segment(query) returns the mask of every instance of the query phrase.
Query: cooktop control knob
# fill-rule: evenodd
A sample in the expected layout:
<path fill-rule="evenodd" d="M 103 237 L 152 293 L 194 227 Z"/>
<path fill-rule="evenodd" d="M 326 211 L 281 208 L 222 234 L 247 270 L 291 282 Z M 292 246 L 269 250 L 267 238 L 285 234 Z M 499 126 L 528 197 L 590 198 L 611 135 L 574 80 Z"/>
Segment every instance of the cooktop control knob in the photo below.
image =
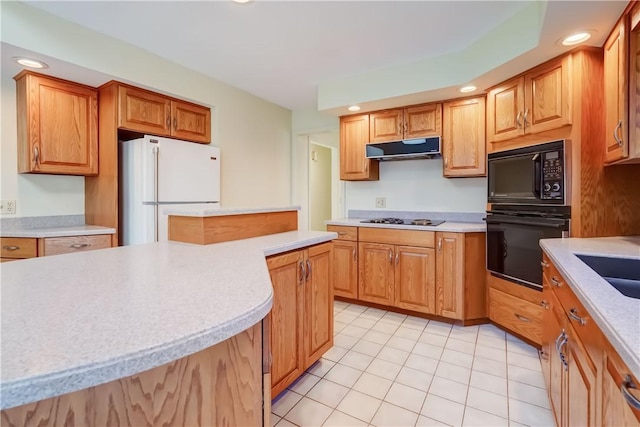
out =
<path fill-rule="evenodd" d="M 560 190 L 560 184 L 558 183 L 554 183 L 552 187 L 553 191 L 556 192 Z"/>
<path fill-rule="evenodd" d="M 549 183 L 545 183 L 544 186 L 544 190 L 545 192 L 549 192 L 551 189 L 551 185 Z M 556 185 L 558 184 L 553 184 Z"/>

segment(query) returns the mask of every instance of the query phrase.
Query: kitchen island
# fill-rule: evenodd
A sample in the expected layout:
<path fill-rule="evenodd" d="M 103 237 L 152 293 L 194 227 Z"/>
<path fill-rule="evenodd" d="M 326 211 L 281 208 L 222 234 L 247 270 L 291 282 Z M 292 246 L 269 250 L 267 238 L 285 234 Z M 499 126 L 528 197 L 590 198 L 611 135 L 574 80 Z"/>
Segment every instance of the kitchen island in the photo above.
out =
<path fill-rule="evenodd" d="M 156 243 L 26 260 L 2 265 L 2 345 L 1 404 L 3 424 L 14 420 L 7 417 L 36 402 L 60 396 L 60 406 L 86 408 L 77 398 L 64 400 L 66 394 L 84 390 L 96 397 L 100 388 L 125 382 L 131 387 L 137 387 L 149 406 L 142 406 L 120 393 L 124 403 L 136 404 L 138 411 L 152 411 L 143 418 L 152 424 L 166 420 L 159 416 L 166 402 L 148 402 L 158 395 L 154 388 L 146 389 L 139 374 L 160 368 L 167 372 L 190 364 L 188 357 L 225 343 L 231 355 L 245 362 L 251 358 L 233 352 L 241 345 L 228 344 L 230 338 L 240 339 L 259 348 L 251 369 L 262 374 L 262 342 L 255 343 L 261 320 L 268 314 L 272 303 L 273 291 L 265 257 L 329 241 L 336 237 L 335 233 L 292 231 L 260 237 L 211 245 L 194 245 L 175 242 Z M 239 378 L 237 386 L 221 386 L 218 380 L 211 386 L 218 393 L 209 406 L 230 401 L 229 393 L 253 383 L 253 374 Z M 107 407 L 91 409 L 95 417 L 79 424 L 99 424 L 97 414 L 110 412 L 114 396 L 120 395 L 114 391 L 107 400 L 94 399 Z M 42 414 L 44 425 L 62 423 L 69 412 L 60 407 L 64 414 Z M 211 370 L 211 374 L 224 376 L 227 364 Z M 176 404 L 186 410 L 189 399 L 178 399 Z M 162 365 L 184 359 L 184 363 Z M 262 384 L 255 391 L 262 395 Z"/>

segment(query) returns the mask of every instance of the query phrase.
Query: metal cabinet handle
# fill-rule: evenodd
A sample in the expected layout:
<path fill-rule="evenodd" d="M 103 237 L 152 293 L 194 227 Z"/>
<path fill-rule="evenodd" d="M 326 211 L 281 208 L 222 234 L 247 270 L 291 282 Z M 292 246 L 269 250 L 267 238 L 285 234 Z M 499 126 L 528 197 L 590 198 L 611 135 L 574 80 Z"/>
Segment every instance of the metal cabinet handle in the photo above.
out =
<path fill-rule="evenodd" d="M 562 285 L 562 281 L 558 280 L 555 276 L 551 278 L 551 283 L 557 287 L 561 287 Z"/>
<path fill-rule="evenodd" d="M 520 121 L 520 116 L 521 118 L 522 113 L 519 111 L 517 115 L 515 121 L 516 119 L 516 125 L 518 129 L 523 127 Z"/>
<path fill-rule="evenodd" d="M 549 303 L 545 300 L 542 300 L 540 303 L 541 306 L 546 310 L 548 310 L 550 306 L 549 307 Z"/>
<path fill-rule="evenodd" d="M 312 269 L 310 260 L 307 260 L 306 265 L 307 265 L 305 281 L 306 280 L 308 281 L 312 272 Z"/>
<path fill-rule="evenodd" d="M 614 129 L 613 134 L 614 138 L 620 147 L 621 146 L 623 145 L 623 141 L 621 137 L 618 137 L 619 130 L 621 130 L 622 126 L 622 120 L 619 120 L 618 123 Z"/>
<path fill-rule="evenodd" d="M 166 122 L 166 126 L 169 130 L 171 127 L 171 119 L 170 115 L 167 115 Z"/>
<path fill-rule="evenodd" d="M 444 161 L 445 169 L 449 168 L 448 167 L 448 157 L 445 157 Z"/>
<path fill-rule="evenodd" d="M 438 252 L 441 252 L 442 250 L 442 237 L 439 237 L 438 242 Z"/>
<path fill-rule="evenodd" d="M 349 233 L 342 231 L 344 232 L 338 232 L 337 234 L 340 236 L 346 235 Z"/>
<path fill-rule="evenodd" d="M 529 109 L 526 109 L 523 116 L 524 121 L 524 125 L 525 127 L 529 125 L 527 120 Z"/>
<path fill-rule="evenodd" d="M 173 124 L 174 130 L 177 130 L 177 117 L 174 117 L 173 120 Z"/>
<path fill-rule="evenodd" d="M 368 172 L 368 163 L 365 159 L 364 163 L 364 167 L 365 173 Z"/>
<path fill-rule="evenodd" d="M 570 309 L 568 314 L 570 318 L 574 319 L 575 320 L 582 326 L 584 326 L 586 323 L 586 319 L 578 315 L 578 311 L 575 307 Z"/>
<path fill-rule="evenodd" d="M 306 274 L 304 265 L 303 261 L 300 261 L 299 267 L 300 271 L 300 275 L 299 282 L 300 285 L 304 282 Z"/>
<path fill-rule="evenodd" d="M 389 256 L 388 254 L 389 262 L 391 265 L 393 262 L 393 251 L 391 250 L 389 250 Z"/>
<path fill-rule="evenodd" d="M 633 389 L 637 389 L 637 387 L 633 381 L 631 376 L 627 373 L 624 378 L 620 388 L 623 395 L 628 404 L 632 407 L 640 410 L 640 401 L 632 394 L 627 390 L 631 388 Z"/>
<path fill-rule="evenodd" d="M 2 249 L 9 251 L 13 251 L 18 250 L 21 248 L 18 246 L 3 246 Z"/>
<path fill-rule="evenodd" d="M 568 369 L 568 360 L 566 356 L 563 352 L 562 349 L 568 342 L 568 337 L 563 331 L 564 337 L 559 346 L 559 351 L 560 359 L 563 365 L 564 370 L 567 371 Z"/>
<path fill-rule="evenodd" d="M 70 248 L 77 249 L 78 249 L 91 246 L 91 244 L 87 243 L 82 243 L 80 244 L 74 244 L 70 245 Z"/>
<path fill-rule="evenodd" d="M 38 146 L 34 146 L 33 148 L 34 156 L 34 166 L 36 166 L 36 168 L 39 164 L 39 150 Z"/>
<path fill-rule="evenodd" d="M 542 263 L 540 263 L 543 268 L 548 268 L 549 266 L 549 264 L 544 260 L 542 261 L 540 262 Z"/>
<path fill-rule="evenodd" d="M 357 260 L 356 250 L 355 247 L 352 251 L 353 255 L 353 261 L 356 262 Z"/>
<path fill-rule="evenodd" d="M 515 317 L 519 320 L 530 323 L 532 321 L 528 318 L 523 316 L 516 313 L 515 312 Z"/>
<path fill-rule="evenodd" d="M 408 125 L 405 121 L 404 126 L 404 130 L 403 128 L 405 136 L 407 135 L 408 131 Z"/>
<path fill-rule="evenodd" d="M 399 263 L 399 252 L 397 252 L 395 258 L 395 264 L 398 265 Z"/>

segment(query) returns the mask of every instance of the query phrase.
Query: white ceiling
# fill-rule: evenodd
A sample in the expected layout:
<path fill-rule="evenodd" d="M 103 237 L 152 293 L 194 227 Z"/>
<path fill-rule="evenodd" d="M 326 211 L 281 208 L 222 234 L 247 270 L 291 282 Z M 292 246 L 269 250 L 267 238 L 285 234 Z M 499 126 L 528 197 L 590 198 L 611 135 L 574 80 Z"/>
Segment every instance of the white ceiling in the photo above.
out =
<path fill-rule="evenodd" d="M 172 61 L 237 87 L 289 109 L 316 108 L 318 101 L 318 86 L 382 69 L 391 69 L 427 59 L 463 51 L 530 5 L 530 1 L 278 1 L 255 0 L 248 4 L 238 4 L 228 1 L 29 1 L 28 4 L 101 33 L 123 40 Z M 545 48 L 552 55 L 558 51 L 557 40 L 571 31 L 579 29 L 596 30 L 591 44 L 601 46 L 609 31 L 626 5 L 626 1 L 552 1 L 547 4 L 541 27 L 538 51 Z M 473 63 L 464 65 L 473 70 Z"/>

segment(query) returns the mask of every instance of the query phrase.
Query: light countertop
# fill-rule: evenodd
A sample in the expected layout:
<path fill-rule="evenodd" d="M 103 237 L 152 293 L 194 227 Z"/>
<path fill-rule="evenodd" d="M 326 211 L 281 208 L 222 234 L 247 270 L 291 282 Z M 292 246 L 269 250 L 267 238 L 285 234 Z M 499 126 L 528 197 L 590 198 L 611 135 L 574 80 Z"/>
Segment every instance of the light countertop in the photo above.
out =
<path fill-rule="evenodd" d="M 291 232 L 211 245 L 194 245 L 175 242 L 153 243 L 31 259 L 2 264 L 2 325 L 0 410 L 75 391 L 135 374 L 186 356 L 216 344 L 252 326 L 268 314 L 272 303 L 272 287 L 264 256 L 271 255 L 331 240 L 337 237 L 336 233 L 304 231 Z"/>
<path fill-rule="evenodd" d="M 419 230 L 430 231 L 459 232 L 486 232 L 486 223 L 480 223 L 452 222 L 447 221 L 437 226 L 421 226 L 402 224 L 387 224 L 361 223 L 365 219 L 359 218 L 346 218 L 335 220 L 325 221 L 325 224 L 329 225 L 350 226 L 397 229 Z"/>
<path fill-rule="evenodd" d="M 0 233 L 1 237 L 37 238 L 61 237 L 94 235 L 107 234 L 115 234 L 116 230 L 113 228 L 91 225 L 76 225 L 74 226 L 50 227 L 26 228 L 21 228 L 3 229 Z"/>
<path fill-rule="evenodd" d="M 194 204 L 190 205 L 167 205 L 162 211 L 163 214 L 168 215 L 182 216 L 201 217 L 236 215 L 263 213 L 294 211 L 299 211 L 301 206 L 291 206 L 272 208 L 274 207 L 264 208 L 225 208 L 215 204 Z"/>
<path fill-rule="evenodd" d="M 640 236 L 628 237 L 547 239 L 541 240 L 540 245 L 554 263 L 571 288 L 615 349 L 636 377 L 640 377 L 640 300 L 628 297 L 620 293 L 589 267 L 574 255 L 585 254 L 610 257 L 619 257 L 640 259 Z"/>

